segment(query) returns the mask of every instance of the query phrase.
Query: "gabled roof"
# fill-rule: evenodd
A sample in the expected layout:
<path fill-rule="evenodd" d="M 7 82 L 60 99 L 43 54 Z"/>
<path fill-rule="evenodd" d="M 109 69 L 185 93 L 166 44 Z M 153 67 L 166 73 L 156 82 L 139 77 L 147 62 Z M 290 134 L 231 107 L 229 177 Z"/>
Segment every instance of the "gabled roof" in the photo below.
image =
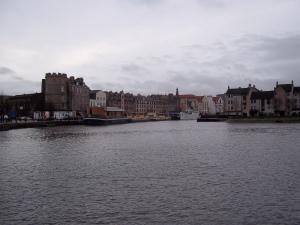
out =
<path fill-rule="evenodd" d="M 252 100 L 257 99 L 272 99 L 274 96 L 274 91 L 260 91 L 258 92 L 252 92 L 251 95 L 250 99 Z"/>
<path fill-rule="evenodd" d="M 300 93 L 300 87 L 294 87 L 294 93 Z"/>
<path fill-rule="evenodd" d="M 184 95 L 179 95 L 179 98 L 193 98 L 194 99 L 198 97 L 192 94 L 186 94 Z"/>
<path fill-rule="evenodd" d="M 231 94 L 229 95 L 248 95 L 248 94 L 250 90 L 249 86 L 248 88 L 240 88 L 228 89 L 226 93 L 227 95 Z"/>
<path fill-rule="evenodd" d="M 292 91 L 292 89 L 293 85 L 291 84 L 279 84 L 278 87 L 280 87 L 284 89 L 284 91 L 288 93 Z"/>
<path fill-rule="evenodd" d="M 198 101 L 202 102 L 202 100 L 203 100 L 205 96 L 196 96 Z"/>
<path fill-rule="evenodd" d="M 219 96 L 214 97 L 212 98 L 215 103 L 218 103 L 219 99 L 221 99 L 221 97 Z"/>

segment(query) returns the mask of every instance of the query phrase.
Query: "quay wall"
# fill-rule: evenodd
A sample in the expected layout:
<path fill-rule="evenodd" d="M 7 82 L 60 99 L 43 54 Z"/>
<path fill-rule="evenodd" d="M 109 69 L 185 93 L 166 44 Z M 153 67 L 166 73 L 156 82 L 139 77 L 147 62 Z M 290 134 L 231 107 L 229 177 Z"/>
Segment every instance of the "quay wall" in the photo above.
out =
<path fill-rule="evenodd" d="M 51 121 L 39 121 L 25 122 L 7 123 L 0 124 L 0 131 L 4 131 L 14 129 L 30 128 L 41 127 L 55 126 L 74 125 L 78 125 L 83 124 L 83 121 L 81 120 L 55 120 Z"/>

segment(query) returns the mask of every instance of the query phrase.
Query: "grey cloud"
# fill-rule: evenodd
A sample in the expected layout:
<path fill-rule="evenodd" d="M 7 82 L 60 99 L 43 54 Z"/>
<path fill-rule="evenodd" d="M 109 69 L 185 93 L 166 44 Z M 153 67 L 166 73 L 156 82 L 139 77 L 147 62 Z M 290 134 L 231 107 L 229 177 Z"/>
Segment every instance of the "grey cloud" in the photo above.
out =
<path fill-rule="evenodd" d="M 121 68 L 122 71 L 128 73 L 126 74 L 135 75 L 144 73 L 148 73 L 149 70 L 146 67 L 138 65 L 134 63 L 130 63 L 130 64 L 123 65 Z"/>
<path fill-rule="evenodd" d="M 263 53 L 263 58 L 266 60 L 272 60 L 276 61 L 281 60 L 296 60 L 300 59 L 300 35 L 295 35 L 297 36 L 291 36 L 279 38 L 273 38 L 265 37 L 267 38 L 262 38 L 260 43 L 255 49 Z"/>
<path fill-rule="evenodd" d="M 0 74 L 5 74 L 3 75 L 10 74 L 14 74 L 15 72 L 11 69 L 7 67 L 0 67 Z"/>
<path fill-rule="evenodd" d="M 15 71 L 7 67 L 0 67 L 0 75 L 5 76 L 12 78 L 16 80 L 20 80 L 21 81 L 25 80 L 24 78 L 18 75 L 17 75 Z"/>
<path fill-rule="evenodd" d="M 183 92 L 192 93 L 221 93 L 226 90 L 228 83 L 232 86 L 243 86 L 250 82 L 270 89 L 276 79 L 287 83 L 292 79 L 300 85 L 299 67 L 300 61 L 300 37 L 299 1 L 289 1 L 255 0 L 251 1 L 225 0 L 131 0 L 89 1 L 77 0 L 72 4 L 63 0 L 45 1 L 41 3 L 35 0 L 21 1 L 0 1 L 0 24 L 1 28 L 0 45 L 0 60 L 5 67 L 0 68 L 1 88 L 9 90 L 8 82 L 19 83 L 38 91 L 43 73 L 49 71 L 69 72 L 82 75 L 90 86 L 107 90 L 129 90 L 147 93 L 151 91 L 168 92 L 177 87 Z M 18 92 L 20 85 L 12 89 Z M 263 12 L 265 8 L 269 9 L 267 14 Z M 36 80 L 38 86 L 29 80 Z M 66 12 L 65 7 L 71 8 Z"/>

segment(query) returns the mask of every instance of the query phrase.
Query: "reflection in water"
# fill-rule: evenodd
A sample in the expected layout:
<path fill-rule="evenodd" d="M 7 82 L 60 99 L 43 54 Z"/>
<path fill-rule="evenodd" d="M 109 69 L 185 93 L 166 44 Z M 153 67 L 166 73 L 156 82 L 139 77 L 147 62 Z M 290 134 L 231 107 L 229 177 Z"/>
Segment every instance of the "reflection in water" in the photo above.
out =
<path fill-rule="evenodd" d="M 97 127 L 76 126 L 13 130 L 0 133 L 0 224 L 175 224 L 298 224 L 300 220 L 300 139 L 300 124 L 255 124 L 197 123 L 193 121 L 170 121 Z"/>

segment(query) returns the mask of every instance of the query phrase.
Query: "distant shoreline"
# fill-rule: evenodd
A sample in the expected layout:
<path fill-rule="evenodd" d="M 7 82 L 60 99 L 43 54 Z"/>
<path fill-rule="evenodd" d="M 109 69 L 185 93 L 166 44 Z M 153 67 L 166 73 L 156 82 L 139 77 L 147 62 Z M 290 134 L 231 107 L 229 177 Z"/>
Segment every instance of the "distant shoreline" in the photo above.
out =
<path fill-rule="evenodd" d="M 77 125 L 81 125 L 83 124 L 83 120 L 53 120 L 51 121 L 38 121 L 22 122 L 10 123 L 6 123 L 0 124 L 0 131 L 6 131 L 14 129 L 34 128 L 41 127 L 49 127 L 58 126 Z"/>
<path fill-rule="evenodd" d="M 52 120 L 48 121 L 32 121 L 28 122 L 10 123 L 6 123 L 0 124 L 0 131 L 6 131 L 16 129 L 34 128 L 41 127 L 49 127 L 62 126 L 81 125 L 85 125 L 84 120 Z M 271 118 L 230 118 L 221 122 L 234 123 L 287 123 L 300 123 L 300 117 L 273 117 Z M 153 120 L 149 119 L 147 120 L 133 120 L 127 123 L 153 122 L 158 121 L 167 121 L 165 120 Z M 114 125 L 112 124 L 105 124 L 108 125 Z M 100 125 L 98 126 L 102 126 L 104 125 Z M 197 122 L 196 119 L 195 122 Z"/>
<path fill-rule="evenodd" d="M 33 128 L 44 127 L 51 127 L 62 126 L 81 125 L 89 125 L 84 122 L 84 120 L 51 120 L 47 121 L 34 121 L 26 122 L 6 123 L 0 123 L 0 131 L 5 131 L 17 129 Z M 133 123 L 150 122 L 163 121 L 167 121 L 165 120 L 142 119 L 138 120 L 131 120 L 126 123 Z M 111 123 L 99 125 L 95 125 L 98 126 L 104 126 L 118 124 L 124 124 L 124 122 L 123 122 Z"/>

